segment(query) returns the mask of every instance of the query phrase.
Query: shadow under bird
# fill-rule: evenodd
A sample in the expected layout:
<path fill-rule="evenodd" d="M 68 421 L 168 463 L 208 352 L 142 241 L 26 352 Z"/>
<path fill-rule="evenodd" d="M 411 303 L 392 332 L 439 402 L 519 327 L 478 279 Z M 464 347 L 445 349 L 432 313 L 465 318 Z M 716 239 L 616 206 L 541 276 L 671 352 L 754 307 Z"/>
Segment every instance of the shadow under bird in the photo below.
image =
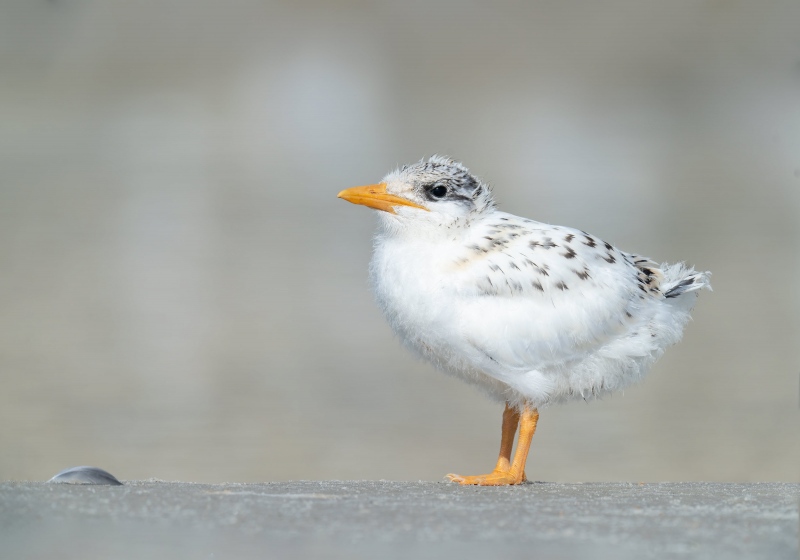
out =
<path fill-rule="evenodd" d="M 379 210 L 380 219 L 369 274 L 378 304 L 393 329 L 406 346 L 438 368 L 477 386 L 504 404 L 499 458 L 492 473 L 477 476 L 447 475 L 452 482 L 476 485 L 511 485 L 526 481 L 525 464 L 539 416 L 538 409 L 550 404 L 599 396 L 625 387 L 643 377 L 668 346 L 679 342 L 700 288 L 710 288 L 708 272 L 698 272 L 682 263 L 658 265 L 650 259 L 622 251 L 585 231 L 543 223 L 498 211 L 488 187 L 461 164 L 449 158 L 434 156 L 388 174 L 379 184 L 345 189 L 338 198 Z M 517 429 L 520 435 L 513 461 L 511 455 Z"/>

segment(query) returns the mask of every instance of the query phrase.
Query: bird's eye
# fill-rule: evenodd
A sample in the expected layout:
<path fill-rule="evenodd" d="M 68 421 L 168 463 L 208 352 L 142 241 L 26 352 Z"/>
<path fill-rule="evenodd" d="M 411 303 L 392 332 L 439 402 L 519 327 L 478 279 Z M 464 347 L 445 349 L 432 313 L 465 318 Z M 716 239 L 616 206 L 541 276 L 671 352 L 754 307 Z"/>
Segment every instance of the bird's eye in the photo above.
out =
<path fill-rule="evenodd" d="M 443 186 L 440 185 L 435 187 L 430 191 L 433 196 L 437 198 L 443 198 L 447 193 L 447 187 Z"/>

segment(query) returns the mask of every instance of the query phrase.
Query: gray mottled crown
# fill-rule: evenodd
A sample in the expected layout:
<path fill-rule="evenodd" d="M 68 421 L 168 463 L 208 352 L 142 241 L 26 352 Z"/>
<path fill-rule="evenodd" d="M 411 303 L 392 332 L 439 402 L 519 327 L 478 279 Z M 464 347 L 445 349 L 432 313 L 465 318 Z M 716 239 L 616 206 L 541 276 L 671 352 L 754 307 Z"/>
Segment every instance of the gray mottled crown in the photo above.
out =
<path fill-rule="evenodd" d="M 479 211 L 493 206 L 490 188 L 470 173 L 469 169 L 459 162 L 449 157 L 434 155 L 413 164 L 404 166 L 397 173 L 420 190 L 420 194 L 433 203 L 440 199 L 434 195 L 436 187 L 443 186 L 447 188 L 446 200 L 467 203 Z"/>

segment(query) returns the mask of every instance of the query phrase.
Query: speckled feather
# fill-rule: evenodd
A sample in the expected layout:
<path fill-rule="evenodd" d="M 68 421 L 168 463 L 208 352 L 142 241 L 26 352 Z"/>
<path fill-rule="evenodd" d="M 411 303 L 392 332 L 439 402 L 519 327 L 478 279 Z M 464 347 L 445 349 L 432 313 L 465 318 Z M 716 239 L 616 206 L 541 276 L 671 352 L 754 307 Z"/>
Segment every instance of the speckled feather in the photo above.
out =
<path fill-rule="evenodd" d="M 393 172 L 383 179 L 387 191 L 428 208 L 396 207 L 396 213 L 379 212 L 381 224 L 371 265 L 371 278 L 377 301 L 392 327 L 406 345 L 440 369 L 474 383 L 494 397 L 518 407 L 539 407 L 573 398 L 590 398 L 619 389 L 641 378 L 667 347 L 679 341 L 699 289 L 709 287 L 708 273 L 696 272 L 682 264 L 666 265 L 622 251 L 585 231 L 542 223 L 497 211 L 489 187 L 471 174 L 462 164 L 437 156 Z"/>

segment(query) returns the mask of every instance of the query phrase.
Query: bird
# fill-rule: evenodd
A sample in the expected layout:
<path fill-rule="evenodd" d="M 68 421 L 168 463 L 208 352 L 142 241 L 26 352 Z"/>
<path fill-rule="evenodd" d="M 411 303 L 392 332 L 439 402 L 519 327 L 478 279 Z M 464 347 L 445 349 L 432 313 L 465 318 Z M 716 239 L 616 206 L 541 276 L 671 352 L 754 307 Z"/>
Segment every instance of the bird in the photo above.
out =
<path fill-rule="evenodd" d="M 641 379 L 667 348 L 680 340 L 700 289 L 711 289 L 708 272 L 699 272 L 683 263 L 663 264 L 619 249 L 595 235 L 574 228 L 547 224 L 499 211 L 491 187 L 453 158 L 435 155 L 389 172 L 379 183 L 346 189 L 338 193 L 340 199 L 377 210 L 379 224 L 369 269 L 370 282 L 378 305 L 399 340 L 410 350 L 440 370 L 476 386 L 505 406 L 502 416 L 500 452 L 494 470 L 482 475 L 445 475 L 450 481 L 465 485 L 505 486 L 526 483 L 525 464 L 542 408 L 567 401 L 596 398 L 621 389 Z M 513 459 L 511 455 L 517 430 L 519 434 Z"/>

